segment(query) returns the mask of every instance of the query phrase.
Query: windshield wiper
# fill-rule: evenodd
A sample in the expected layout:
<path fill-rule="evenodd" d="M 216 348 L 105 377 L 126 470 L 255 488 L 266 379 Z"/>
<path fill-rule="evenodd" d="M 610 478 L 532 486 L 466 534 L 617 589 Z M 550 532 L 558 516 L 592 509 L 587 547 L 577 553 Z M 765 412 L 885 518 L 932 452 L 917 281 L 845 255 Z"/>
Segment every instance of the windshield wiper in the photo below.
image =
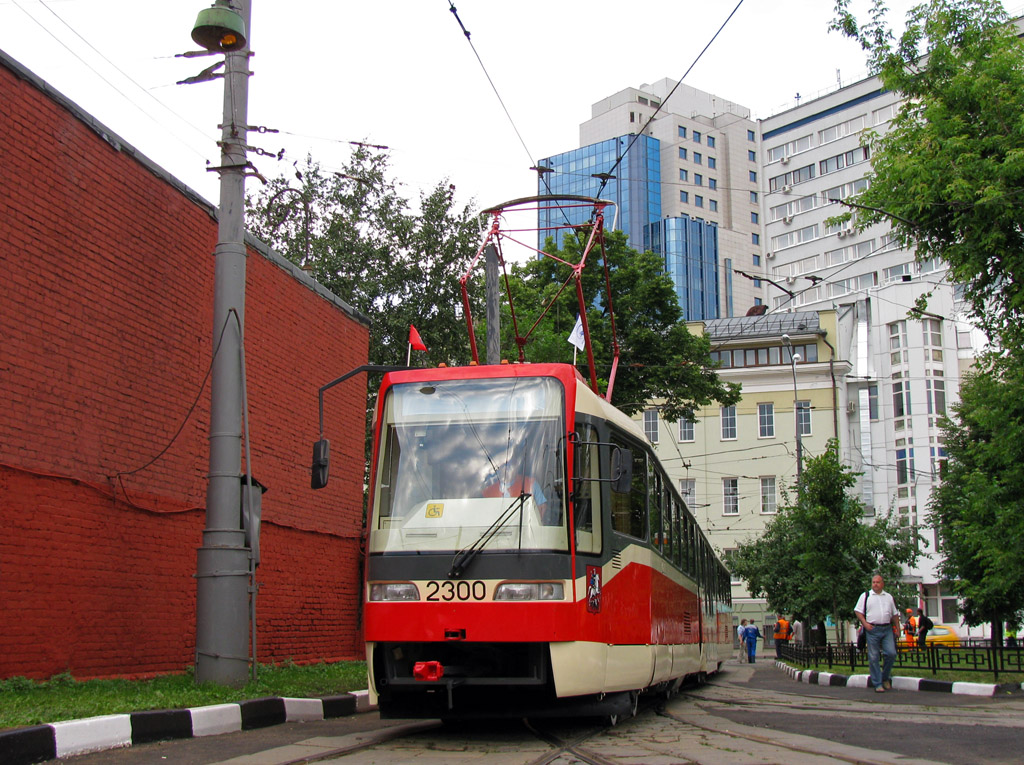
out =
<path fill-rule="evenodd" d="M 526 499 L 532 496 L 529 492 L 522 492 L 486 530 L 469 546 L 457 552 L 453 558 L 452 564 L 448 574 L 448 579 L 459 578 L 472 560 L 507 523 L 515 514 L 516 510 L 520 510 L 520 518 Z"/>

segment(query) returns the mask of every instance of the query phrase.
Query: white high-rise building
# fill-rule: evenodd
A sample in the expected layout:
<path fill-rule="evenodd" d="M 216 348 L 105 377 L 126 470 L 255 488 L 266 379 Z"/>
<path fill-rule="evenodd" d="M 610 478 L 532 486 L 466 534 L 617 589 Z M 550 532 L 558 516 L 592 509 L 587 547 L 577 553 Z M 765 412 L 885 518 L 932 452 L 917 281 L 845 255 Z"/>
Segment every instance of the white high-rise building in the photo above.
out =
<path fill-rule="evenodd" d="M 866 132 L 885 133 L 899 104 L 896 95 L 882 89 L 878 78 L 869 78 L 761 121 L 764 250 L 767 302 L 772 312 L 832 309 L 839 314 L 839 354 L 853 365 L 845 379 L 847 416 L 840 440 L 843 461 L 862 473 L 858 489 L 869 514 L 893 509 L 905 524 L 918 528 L 924 537 L 921 562 L 908 576 L 918 585 L 922 605 L 933 620 L 957 624 L 956 600 L 938 584 L 935 534 L 927 520 L 927 505 L 945 455 L 937 420 L 957 398 L 961 374 L 972 362 L 980 337 L 971 325 L 941 262 L 916 263 L 913 251 L 900 248 L 891 238 L 887 224 L 876 224 L 858 233 L 853 225 L 829 219 L 857 209 L 830 200 L 853 201 L 869 182 L 870 155 Z M 928 294 L 928 312 L 915 319 L 908 315 L 919 297 Z"/>

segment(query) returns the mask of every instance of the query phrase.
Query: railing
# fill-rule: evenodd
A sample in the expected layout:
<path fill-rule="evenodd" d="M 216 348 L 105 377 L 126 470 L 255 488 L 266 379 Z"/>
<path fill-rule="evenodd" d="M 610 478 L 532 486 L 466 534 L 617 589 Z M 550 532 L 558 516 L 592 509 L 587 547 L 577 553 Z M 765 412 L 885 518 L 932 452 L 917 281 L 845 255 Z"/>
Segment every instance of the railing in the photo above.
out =
<path fill-rule="evenodd" d="M 998 680 L 999 673 L 1024 673 L 1024 649 L 975 645 L 956 647 L 932 645 L 923 649 L 913 648 L 898 650 L 894 667 L 907 669 L 930 670 L 934 675 L 940 670 L 990 673 Z M 848 668 L 854 673 L 859 667 L 868 668 L 867 650 L 858 650 L 855 643 L 822 646 L 785 645 L 781 650 L 781 658 L 803 667 L 825 665 L 830 669 Z"/>

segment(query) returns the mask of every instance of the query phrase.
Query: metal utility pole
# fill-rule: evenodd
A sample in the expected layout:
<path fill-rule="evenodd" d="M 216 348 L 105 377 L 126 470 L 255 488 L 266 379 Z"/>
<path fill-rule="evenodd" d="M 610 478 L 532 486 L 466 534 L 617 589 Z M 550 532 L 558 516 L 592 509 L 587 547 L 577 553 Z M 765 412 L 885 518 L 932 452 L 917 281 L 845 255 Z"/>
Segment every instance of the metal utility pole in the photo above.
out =
<path fill-rule="evenodd" d="M 488 244 L 485 249 L 485 289 L 487 326 L 486 333 L 486 360 L 489 365 L 499 365 L 501 360 L 500 341 L 500 282 L 499 261 L 496 247 L 492 244 Z"/>
<path fill-rule="evenodd" d="M 208 682 L 239 687 L 246 683 L 248 668 L 248 601 L 249 553 L 241 525 L 242 345 L 244 321 L 246 253 L 244 238 L 244 191 L 247 157 L 248 42 L 241 50 L 227 53 L 221 146 L 219 230 L 215 254 L 213 341 L 214 356 L 211 381 L 210 446 L 206 523 L 202 546 L 198 551 L 195 681 Z M 230 8 L 243 18 L 247 35 L 250 28 L 251 0 L 231 0 Z"/>

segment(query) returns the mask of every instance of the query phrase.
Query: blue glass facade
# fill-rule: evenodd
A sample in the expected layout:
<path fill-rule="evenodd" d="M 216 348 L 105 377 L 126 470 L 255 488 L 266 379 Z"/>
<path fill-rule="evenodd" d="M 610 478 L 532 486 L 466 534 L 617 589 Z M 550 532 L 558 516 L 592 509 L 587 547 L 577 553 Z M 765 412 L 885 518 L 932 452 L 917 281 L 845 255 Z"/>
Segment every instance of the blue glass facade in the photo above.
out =
<path fill-rule="evenodd" d="M 651 251 L 663 257 L 666 271 L 672 278 L 685 321 L 719 318 L 718 225 L 686 216 L 661 219 L 660 141 L 643 135 L 626 151 L 634 135 L 625 135 L 543 159 L 540 164 L 553 169 L 538 179 L 538 194 L 597 196 L 613 202 L 617 207 L 605 209 L 605 228 L 624 231 L 633 249 Z M 542 248 L 548 237 L 554 237 L 560 246 L 568 224 L 580 224 L 590 219 L 590 207 L 541 209 L 538 213 L 538 248 Z M 602 173 L 614 175 L 601 190 L 602 180 L 593 176 Z M 624 159 L 616 166 L 620 154 Z"/>
<path fill-rule="evenodd" d="M 538 179 L 538 194 L 596 196 L 600 189 L 600 197 L 614 203 L 615 207 L 605 208 L 605 226 L 609 231 L 614 226 L 628 235 L 632 247 L 640 250 L 643 227 L 661 218 L 660 141 L 648 136 L 640 136 L 627 152 L 627 148 L 634 136 L 627 135 L 593 144 L 541 160 L 541 164 L 555 170 Z M 565 233 L 566 219 L 573 225 L 589 220 L 591 211 L 587 208 L 541 209 L 538 215 L 539 228 L 538 247 L 542 247 L 548 236 L 553 237 L 560 244 Z M 601 190 L 602 180 L 593 176 L 602 173 L 614 175 Z M 619 155 L 624 155 L 622 161 L 616 166 Z"/>
<path fill-rule="evenodd" d="M 662 219 L 645 227 L 643 248 L 663 257 L 667 274 L 672 278 L 685 321 L 719 319 L 718 297 L 720 288 L 718 273 L 718 226 L 714 224 L 684 215 L 679 217 Z"/>

